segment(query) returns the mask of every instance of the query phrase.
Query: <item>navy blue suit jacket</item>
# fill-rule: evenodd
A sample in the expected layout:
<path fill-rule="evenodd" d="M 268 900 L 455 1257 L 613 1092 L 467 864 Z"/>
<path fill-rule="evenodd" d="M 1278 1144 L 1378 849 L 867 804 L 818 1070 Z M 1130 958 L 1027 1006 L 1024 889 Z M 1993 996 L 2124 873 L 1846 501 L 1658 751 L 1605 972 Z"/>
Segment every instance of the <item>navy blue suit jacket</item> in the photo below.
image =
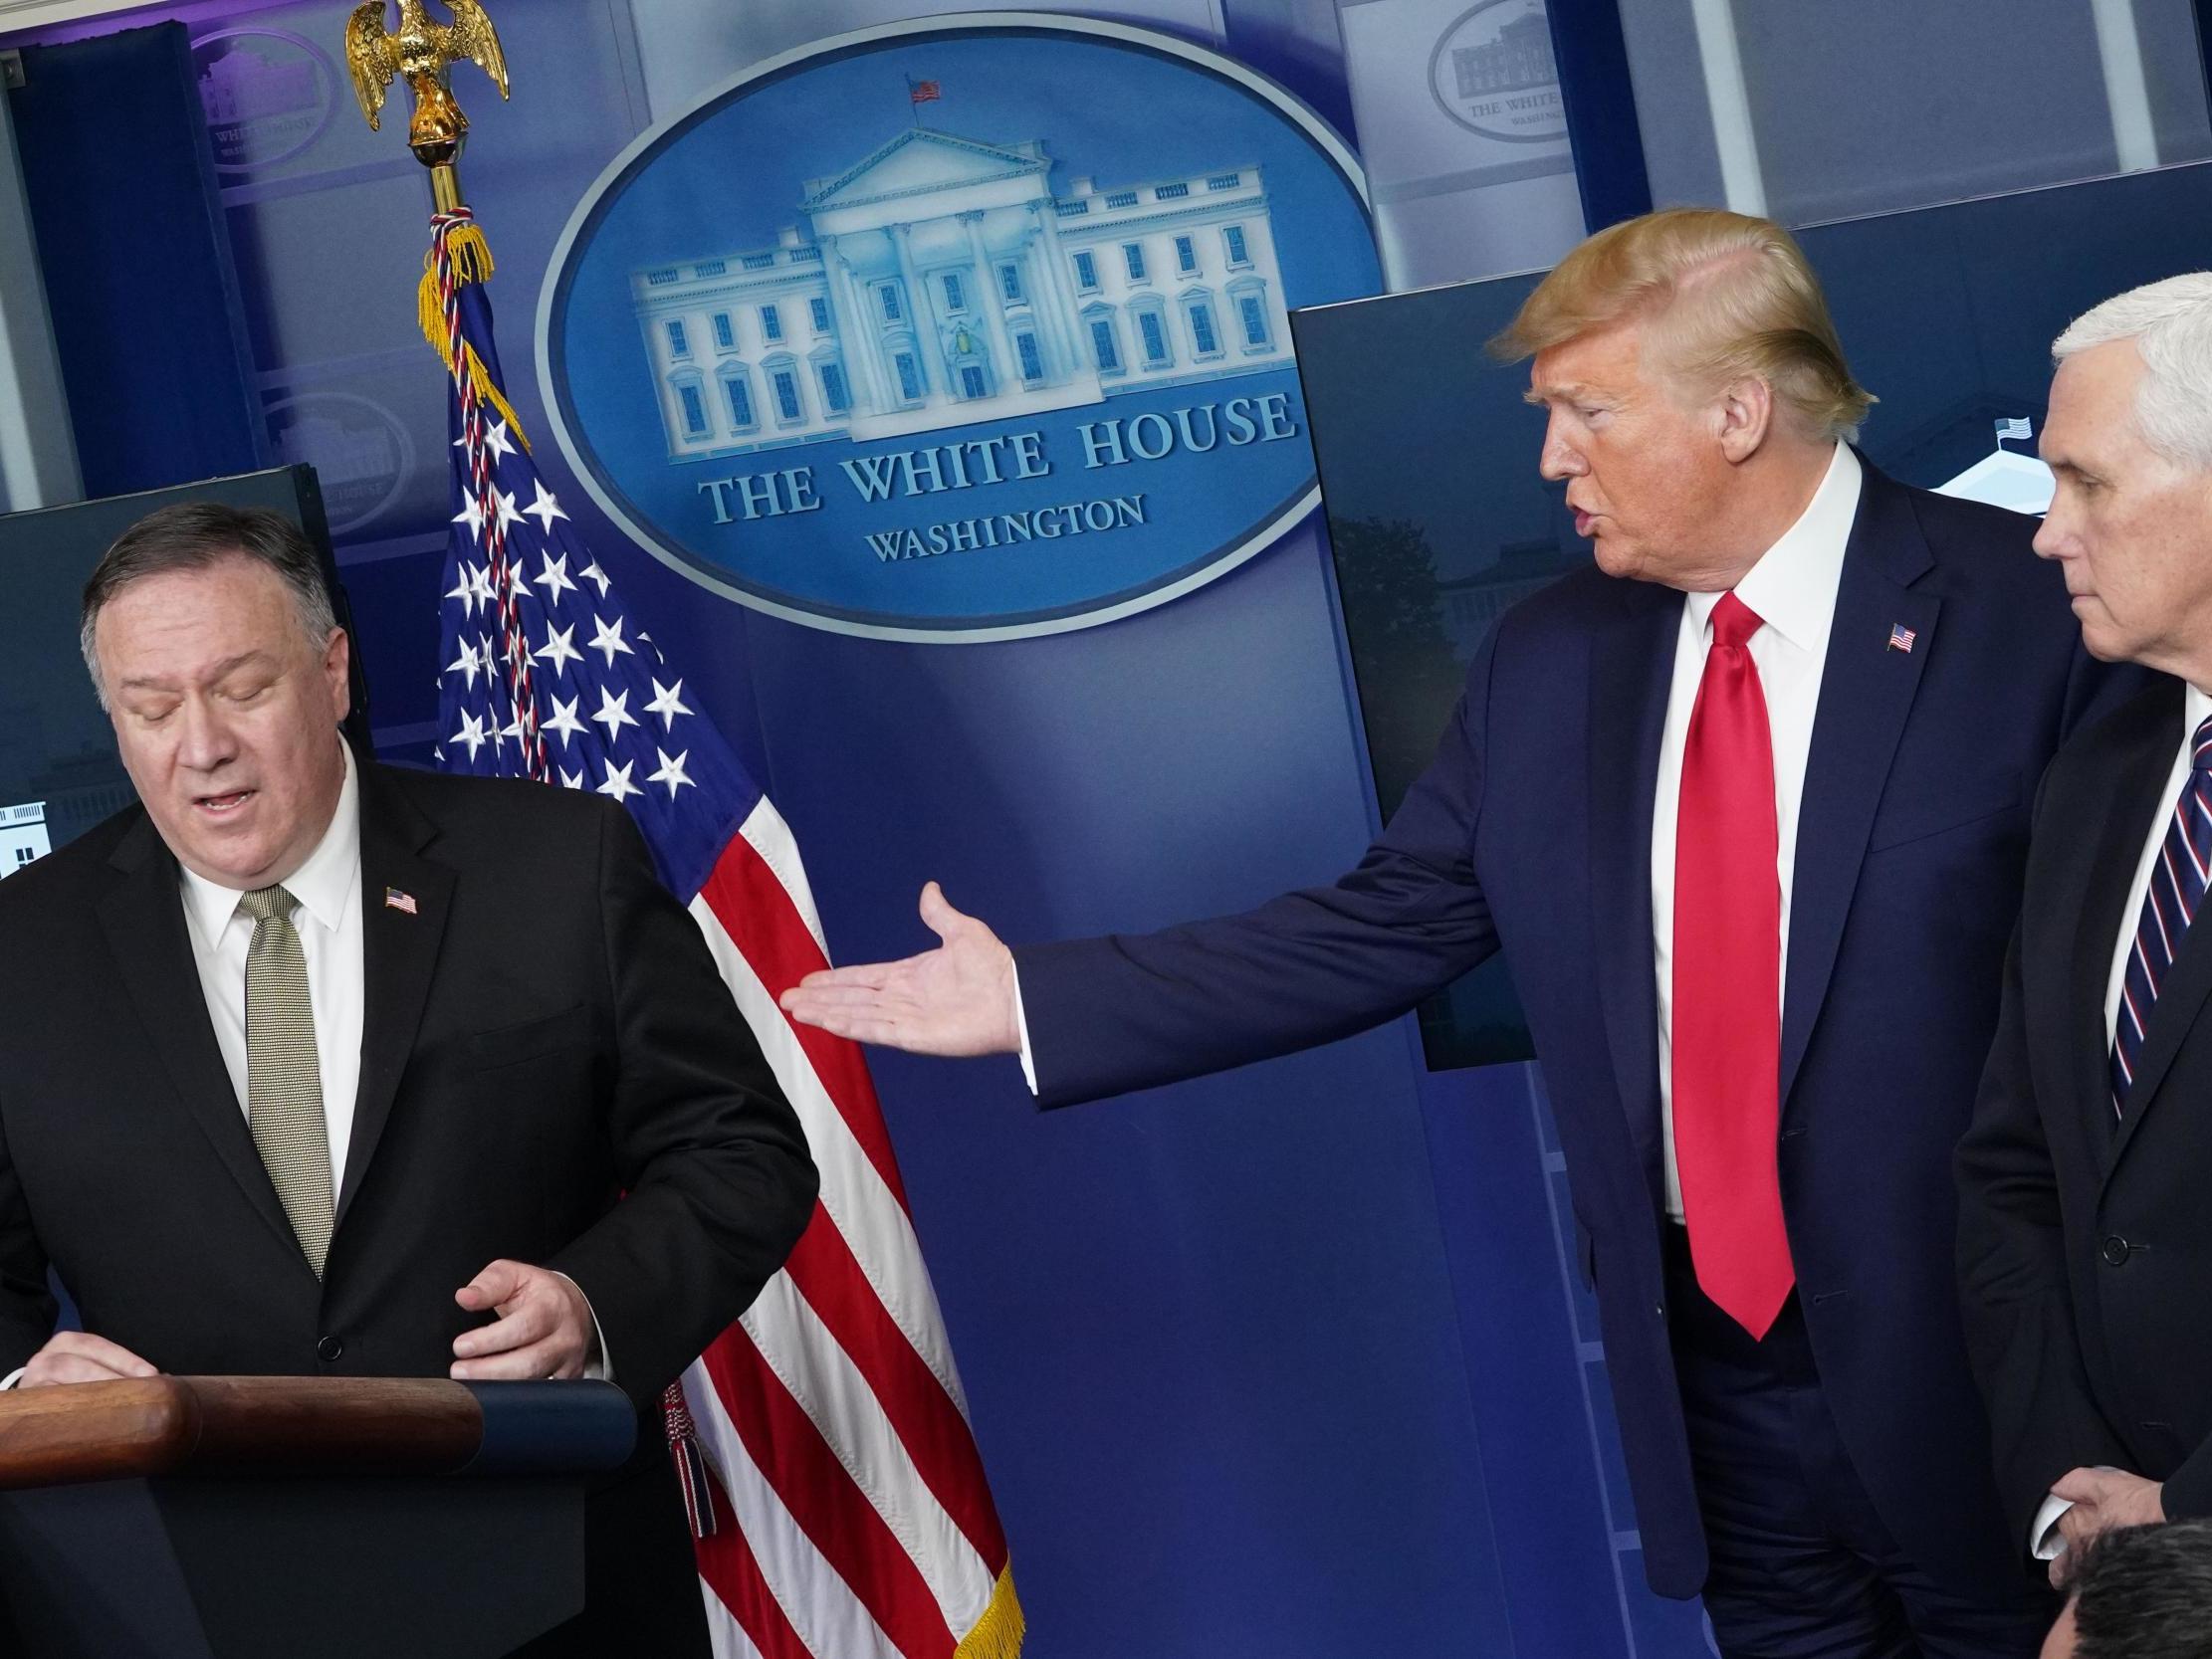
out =
<path fill-rule="evenodd" d="M 1952 1278 L 1956 1203 L 1949 1171 L 1996 1022 L 2002 961 L 2020 904 L 2031 794 L 2049 757 L 2089 705 L 2116 699 L 2119 676 L 2085 657 L 2058 571 L 2032 555 L 2033 519 L 1904 488 L 1869 467 L 1845 558 L 1802 800 L 1783 1002 L 1779 1174 L 1804 1311 L 1831 1407 L 1860 1474 L 1896 1539 L 1922 1567 L 1960 1589 L 2016 1590 L 2023 1554 L 2002 1521 Z M 1650 866 L 1656 772 L 1683 600 L 1678 590 L 1607 577 L 1594 567 L 1567 577 L 1506 613 L 1476 658 L 1436 759 L 1358 867 L 1331 886 L 1290 894 L 1239 917 L 1015 952 L 1042 1102 L 1055 1106 L 1157 1084 L 1332 1040 L 1403 1012 L 1500 947 L 1507 951 L 1548 1084 L 1599 1302 L 1607 1359 L 1653 1587 L 1671 1596 L 1698 1592 L 1707 1563 L 1667 1334 L 1661 1260 L 1662 1158 Z M 1914 633 L 1909 652 L 1888 645 L 1896 623 Z"/>

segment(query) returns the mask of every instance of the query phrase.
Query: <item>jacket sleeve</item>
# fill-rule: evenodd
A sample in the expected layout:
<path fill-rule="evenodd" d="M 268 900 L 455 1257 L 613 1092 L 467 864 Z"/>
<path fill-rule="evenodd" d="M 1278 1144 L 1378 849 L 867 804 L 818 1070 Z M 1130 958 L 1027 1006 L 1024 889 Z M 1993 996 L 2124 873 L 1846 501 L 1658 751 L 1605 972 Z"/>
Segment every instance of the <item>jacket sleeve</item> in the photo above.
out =
<path fill-rule="evenodd" d="M 53 1332 L 59 1308 L 49 1288 L 48 1258 L 35 1229 L 30 1209 L 0 1129 L 0 1377 L 24 1366 Z"/>
<path fill-rule="evenodd" d="M 1970 1358 L 1988 1408 L 1999 1488 L 2012 1534 L 2025 1556 L 2029 1529 L 2052 1484 L 2073 1468 L 2102 1464 L 2126 1469 L 2133 1462 L 2094 1401 L 2082 1359 L 2066 1263 L 2059 1189 L 2029 1063 L 2022 999 L 2021 940 L 2018 929 L 2007 956 L 1999 1023 L 1968 1132 L 1957 1149 L 1955 1164 L 1960 1196 L 1959 1266 L 1962 1313 Z"/>
<path fill-rule="evenodd" d="M 1118 934 L 1017 949 L 1015 959 L 1040 1104 L 1050 1108 L 1192 1077 L 1342 1038 L 1406 1011 L 1492 953 L 1498 941 L 1475 866 L 1475 835 L 1483 800 L 1486 722 L 1495 630 L 1476 656 L 1436 757 L 1358 866 L 1331 885 L 1286 894 L 1242 915 L 1190 924 L 1143 935 Z"/>
<path fill-rule="evenodd" d="M 641 1406 L 650 1402 L 715 1337 L 748 1308 L 789 1254 L 813 1211 L 818 1181 L 799 1123 L 722 977 L 697 925 L 658 879 L 639 831 L 626 812 L 616 808 L 601 818 L 600 902 L 618 1055 L 605 1122 L 622 1197 L 605 1216 L 546 1265 L 571 1277 L 597 1317 L 617 1381 Z"/>

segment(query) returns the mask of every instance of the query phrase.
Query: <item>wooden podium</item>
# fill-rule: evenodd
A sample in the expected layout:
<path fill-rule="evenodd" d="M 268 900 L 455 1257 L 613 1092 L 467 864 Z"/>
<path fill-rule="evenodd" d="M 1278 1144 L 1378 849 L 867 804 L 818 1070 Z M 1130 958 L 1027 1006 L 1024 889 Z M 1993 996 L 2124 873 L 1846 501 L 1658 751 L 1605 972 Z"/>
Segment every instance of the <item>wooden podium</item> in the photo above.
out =
<path fill-rule="evenodd" d="M 321 1658 L 474 1659 L 508 1653 L 578 1613 L 583 1604 L 583 1495 L 587 1478 L 622 1465 L 636 1437 L 635 1409 L 619 1390 L 605 1383 L 169 1376 L 0 1393 L 0 1595 L 14 1632 L 0 1624 L 0 1651 L 36 1659 L 239 1659 L 313 1654 Z"/>

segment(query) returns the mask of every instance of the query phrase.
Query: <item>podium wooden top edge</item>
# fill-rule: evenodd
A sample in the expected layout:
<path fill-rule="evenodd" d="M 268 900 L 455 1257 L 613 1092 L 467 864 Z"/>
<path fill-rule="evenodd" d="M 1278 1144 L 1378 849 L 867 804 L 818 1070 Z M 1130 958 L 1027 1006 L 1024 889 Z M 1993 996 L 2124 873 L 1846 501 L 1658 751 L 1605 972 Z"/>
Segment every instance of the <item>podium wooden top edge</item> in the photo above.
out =
<path fill-rule="evenodd" d="M 137 1477 L 255 1475 L 415 1475 L 583 1472 L 616 1466 L 631 1447 L 636 1416 L 620 1391 L 601 1383 L 467 1384 L 442 1378 L 161 1377 L 11 1390 L 0 1394 L 0 1490 Z M 496 1453 L 476 1469 L 482 1451 Z"/>

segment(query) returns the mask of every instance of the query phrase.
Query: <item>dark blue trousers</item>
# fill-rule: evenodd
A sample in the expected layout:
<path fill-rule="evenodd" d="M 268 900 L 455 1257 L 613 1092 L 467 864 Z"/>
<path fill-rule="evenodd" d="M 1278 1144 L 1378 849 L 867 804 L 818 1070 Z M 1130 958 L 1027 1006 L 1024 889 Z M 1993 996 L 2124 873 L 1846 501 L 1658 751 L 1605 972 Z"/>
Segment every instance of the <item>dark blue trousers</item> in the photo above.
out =
<path fill-rule="evenodd" d="M 1711 1565 L 1703 1599 L 1722 1659 L 2034 1659 L 2056 1608 L 2023 1569 L 2020 1596 L 2002 1604 L 1968 1598 L 1935 1582 L 1905 1557 L 1877 1514 L 1850 1461 L 1828 1409 L 1800 1309 L 1794 1295 L 1765 1341 L 1755 1342 L 1697 1288 L 1683 1228 L 1666 1225 L 1671 1339 Z"/>

